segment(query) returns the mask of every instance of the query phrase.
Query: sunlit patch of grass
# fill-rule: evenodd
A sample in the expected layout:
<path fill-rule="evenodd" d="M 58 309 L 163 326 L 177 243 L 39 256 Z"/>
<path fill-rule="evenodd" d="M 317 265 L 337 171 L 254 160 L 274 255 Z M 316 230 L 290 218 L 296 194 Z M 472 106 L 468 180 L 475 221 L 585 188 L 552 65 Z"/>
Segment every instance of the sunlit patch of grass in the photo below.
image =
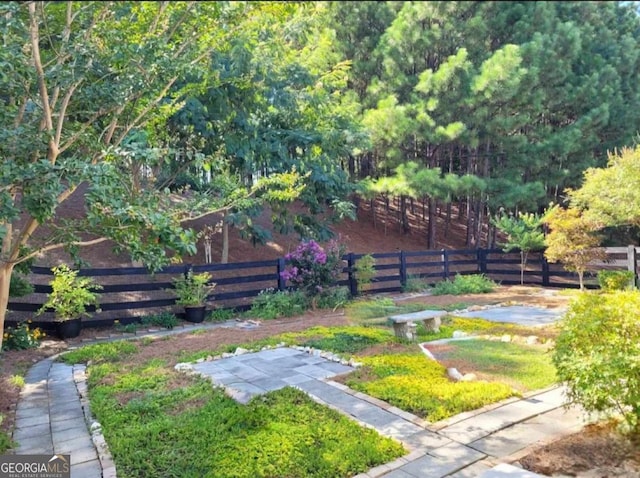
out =
<path fill-rule="evenodd" d="M 473 372 L 486 379 L 507 383 L 521 391 L 529 391 L 548 387 L 556 382 L 556 372 L 551 359 L 551 355 L 545 347 L 528 345 L 506 342 L 477 339 L 454 341 L 447 343 L 446 349 L 441 354 L 436 352 L 436 357 L 445 364 L 454 364 L 462 373 Z"/>
<path fill-rule="evenodd" d="M 382 343 L 392 343 L 397 342 L 391 329 L 383 327 L 345 326 L 333 327 L 317 326 L 298 332 L 288 332 L 267 338 L 249 342 L 225 345 L 213 350 L 205 350 L 180 354 L 179 361 L 190 362 L 209 356 L 214 356 L 225 352 L 232 353 L 239 347 L 251 350 L 259 350 L 266 346 L 275 346 L 282 343 L 287 346 L 300 345 L 338 353 L 355 353 L 371 345 Z"/>
<path fill-rule="evenodd" d="M 359 300 L 349 303 L 345 308 L 345 313 L 349 318 L 357 320 L 363 320 L 387 317 L 393 315 L 414 312 L 427 309 L 424 304 L 411 303 L 398 305 L 391 298 L 376 298 L 371 300 Z"/>

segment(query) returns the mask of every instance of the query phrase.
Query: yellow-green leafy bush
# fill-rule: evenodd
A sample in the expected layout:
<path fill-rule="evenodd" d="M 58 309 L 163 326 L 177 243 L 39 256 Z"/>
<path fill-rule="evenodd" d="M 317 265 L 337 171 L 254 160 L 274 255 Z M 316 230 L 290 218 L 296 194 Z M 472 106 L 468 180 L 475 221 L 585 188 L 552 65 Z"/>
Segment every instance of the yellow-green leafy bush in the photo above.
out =
<path fill-rule="evenodd" d="M 567 384 L 570 399 L 583 407 L 589 412 L 602 412 L 621 413 L 630 427 L 638 427 L 640 415 L 640 292 L 634 291 L 617 291 L 605 294 L 599 293 L 583 293 L 573 300 L 563 320 L 561 332 L 557 339 L 553 359 L 559 378 Z"/>

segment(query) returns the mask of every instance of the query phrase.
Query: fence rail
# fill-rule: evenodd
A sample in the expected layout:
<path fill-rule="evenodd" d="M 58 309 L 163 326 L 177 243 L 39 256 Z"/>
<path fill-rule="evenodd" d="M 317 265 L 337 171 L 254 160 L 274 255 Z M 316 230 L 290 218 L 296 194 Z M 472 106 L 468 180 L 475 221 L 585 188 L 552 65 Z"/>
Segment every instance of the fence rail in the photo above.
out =
<path fill-rule="evenodd" d="M 173 278 L 193 268 L 194 272 L 210 272 L 217 285 L 209 297 L 217 307 L 243 309 L 250 307 L 252 299 L 266 289 L 284 290 L 289 286 L 280 274 L 287 264 L 283 258 L 273 260 L 220 264 L 170 266 L 152 275 L 145 267 L 125 267 L 102 269 L 81 269 L 79 275 L 91 277 L 101 286 L 99 310 L 89 309 L 92 317 L 84 321 L 84 326 L 110 326 L 117 320 L 124 324 L 138 321 L 145 315 L 167 310 L 179 314 L 183 311 L 175 305 L 175 297 L 171 292 Z M 410 281 L 419 278 L 432 285 L 440 281 L 454 278 L 458 274 L 483 274 L 501 284 L 508 285 L 520 284 L 520 255 L 518 251 L 507 253 L 499 249 L 465 249 L 459 250 L 402 251 L 390 253 L 373 253 L 376 274 L 366 293 L 397 292 L 406 287 Z M 562 264 L 549 264 L 541 253 L 530 253 L 523 276 L 525 284 L 549 287 L 578 287 L 577 275 L 564 269 Z M 35 288 L 32 294 L 9 302 L 9 313 L 6 319 L 8 326 L 28 318 L 33 320 L 33 314 L 41 307 L 50 291 L 51 269 L 43 267 L 32 267 L 30 279 Z M 585 275 L 586 287 L 597 287 L 596 272 L 601 268 L 634 270 L 637 280 L 640 246 L 606 248 L 607 260 L 592 264 L 590 272 Z M 364 254 L 349 253 L 344 256 L 345 266 L 336 285 L 348 286 L 352 295 L 359 294 L 355 269 L 357 262 Z M 49 327 L 53 319 L 51 313 L 46 313 L 33 322 L 38 326 Z"/>

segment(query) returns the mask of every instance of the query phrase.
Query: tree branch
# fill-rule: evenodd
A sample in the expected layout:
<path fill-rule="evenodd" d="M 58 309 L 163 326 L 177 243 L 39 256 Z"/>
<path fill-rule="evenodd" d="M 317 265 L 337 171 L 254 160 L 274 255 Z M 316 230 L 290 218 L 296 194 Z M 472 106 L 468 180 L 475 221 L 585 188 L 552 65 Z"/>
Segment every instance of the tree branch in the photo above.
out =
<path fill-rule="evenodd" d="M 62 130 L 66 115 L 66 111 L 70 101 L 77 87 L 79 87 L 83 80 L 81 79 L 71 86 L 63 99 L 59 114 L 54 141 L 56 145 L 59 145 L 61 140 Z"/>
<path fill-rule="evenodd" d="M 149 30 L 149 33 L 153 34 L 158 26 L 160 18 L 166 9 L 168 5 L 168 2 L 164 1 L 160 2 L 159 9 Z"/>
<path fill-rule="evenodd" d="M 12 224 L 7 222 L 8 223 L 3 223 L 1 224 L 5 226 L 5 236 L 3 237 L 2 244 L 2 248 L 0 252 L 9 251 L 11 247 L 11 242 L 13 231 L 13 226 Z"/>
<path fill-rule="evenodd" d="M 30 253 L 31 254 L 26 255 L 15 261 L 16 264 L 30 259 L 42 253 L 63 248 L 64 247 L 70 245 L 80 247 L 85 247 L 105 242 L 110 239 L 105 237 L 101 237 L 95 239 L 83 241 L 74 241 L 67 244 L 63 243 L 58 243 L 47 246 L 42 247 L 37 250 Z"/>
<path fill-rule="evenodd" d="M 130 124 L 126 127 L 122 133 L 117 139 L 114 145 L 119 145 L 124 139 L 129 132 L 137 125 L 139 121 L 145 117 L 150 110 L 154 107 L 163 99 L 164 99 L 168 91 L 178 78 L 179 77 L 175 76 L 166 84 L 164 88 L 157 97 L 146 106 Z"/>
<path fill-rule="evenodd" d="M 59 152 L 60 154 L 65 151 L 75 143 L 75 142 L 100 116 L 108 114 L 112 110 L 99 110 L 91 116 L 87 122 L 83 123 L 80 129 L 73 135 L 60 147 Z M 115 107 L 113 110 L 115 111 Z"/>
<path fill-rule="evenodd" d="M 190 11 L 193 7 L 196 2 L 190 1 L 192 2 L 188 2 L 185 11 L 178 21 L 176 23 L 168 34 L 166 38 L 171 39 L 177 30 L 179 26 L 181 26 Z"/>
<path fill-rule="evenodd" d="M 115 114 L 113 119 L 106 130 L 106 134 L 103 141 L 106 145 L 110 144 L 117 127 L 119 116 L 123 111 L 125 107 L 127 102 L 123 102 L 123 104 L 116 109 Z"/>
<path fill-rule="evenodd" d="M 39 33 L 38 20 L 36 14 L 36 3 L 31 1 L 28 5 L 30 20 L 30 35 L 33 61 L 37 76 L 38 86 L 41 98 L 43 113 L 43 122 L 47 132 L 53 131 L 53 124 L 52 117 L 44 72 L 42 65 L 39 47 Z M 58 154 L 57 145 L 53 142 L 53 138 L 49 138 L 48 160 L 54 161 Z"/>

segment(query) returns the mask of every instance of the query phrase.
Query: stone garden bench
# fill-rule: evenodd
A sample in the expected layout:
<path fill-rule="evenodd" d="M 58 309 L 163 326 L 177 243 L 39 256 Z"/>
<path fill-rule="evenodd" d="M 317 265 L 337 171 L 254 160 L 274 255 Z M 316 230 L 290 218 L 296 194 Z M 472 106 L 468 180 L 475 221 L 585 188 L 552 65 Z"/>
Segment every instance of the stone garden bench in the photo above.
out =
<path fill-rule="evenodd" d="M 390 316 L 389 319 L 393 326 L 396 337 L 403 339 L 415 340 L 415 322 L 422 321 L 427 331 L 439 332 L 439 328 L 441 324 L 441 317 L 447 315 L 448 312 L 440 310 L 426 310 L 417 312 Z"/>

